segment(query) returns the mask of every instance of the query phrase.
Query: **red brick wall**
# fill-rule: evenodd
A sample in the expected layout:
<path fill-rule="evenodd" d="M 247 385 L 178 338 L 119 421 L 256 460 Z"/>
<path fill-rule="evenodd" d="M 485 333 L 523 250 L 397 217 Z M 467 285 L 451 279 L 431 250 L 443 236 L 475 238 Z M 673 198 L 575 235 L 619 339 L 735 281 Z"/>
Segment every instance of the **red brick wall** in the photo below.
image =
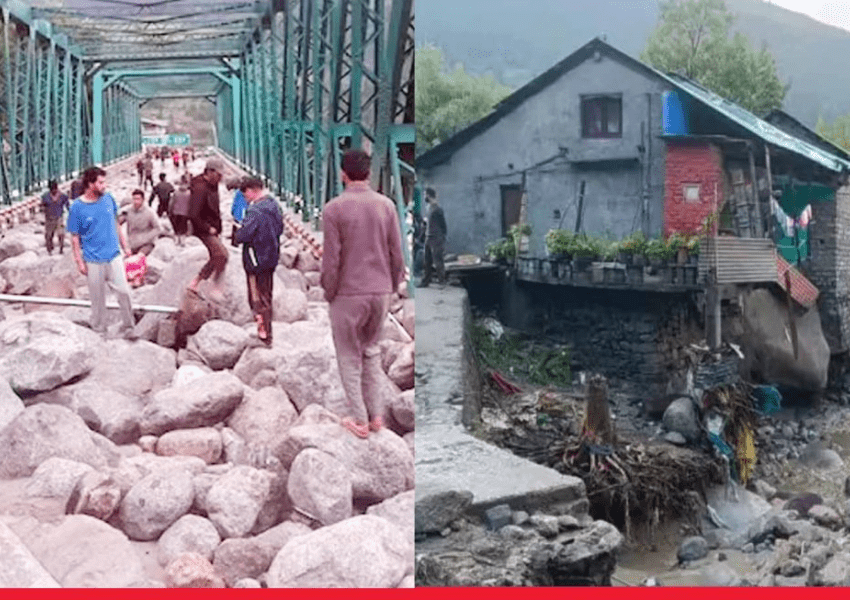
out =
<path fill-rule="evenodd" d="M 693 232 L 699 228 L 706 217 L 722 204 L 724 182 L 721 151 L 718 147 L 707 142 L 683 140 L 668 140 L 665 185 L 665 202 L 664 235 L 669 235 L 672 231 Z M 684 184 L 699 184 L 699 202 L 686 202 L 684 198 Z"/>

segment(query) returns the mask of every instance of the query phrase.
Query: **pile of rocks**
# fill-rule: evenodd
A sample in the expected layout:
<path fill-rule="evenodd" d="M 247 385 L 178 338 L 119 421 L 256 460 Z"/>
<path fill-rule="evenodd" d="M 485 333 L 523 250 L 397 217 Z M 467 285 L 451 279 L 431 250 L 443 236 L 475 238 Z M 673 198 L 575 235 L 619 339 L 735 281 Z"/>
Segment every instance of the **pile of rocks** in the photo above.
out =
<path fill-rule="evenodd" d="M 592 518 L 587 514 L 588 500 L 572 504 L 571 511 L 549 509 L 553 514 L 540 510 L 531 515 L 521 510 L 512 511 L 508 505 L 499 505 L 487 510 L 481 519 L 468 512 L 473 495 L 468 492 L 448 492 L 416 503 L 417 556 L 416 561 L 416 581 L 418 586 L 541 586 L 610 585 L 618 552 L 624 541 L 622 534 L 610 523 Z"/>
<path fill-rule="evenodd" d="M 388 427 L 361 440 L 343 429 L 337 416 L 343 399 L 326 306 L 319 285 L 319 263 L 295 240 L 287 240 L 276 276 L 274 345 L 259 344 L 248 306 L 240 257 L 233 248 L 226 272 L 224 297 L 205 300 L 214 319 L 203 319 L 179 350 L 168 336 L 167 315 L 147 313 L 137 325 L 141 340 L 103 339 L 85 326 L 89 309 L 8 310 L 0 329 L 0 552 L 21 559 L 0 564 L 0 585 L 39 585 L 79 586 L 392 587 L 413 585 L 413 429 L 413 301 L 397 296 L 381 338 L 383 368 L 378 374 Z M 47 281 L 67 280 L 68 297 L 86 297 L 88 288 L 68 255 L 46 257 L 35 225 L 26 224 L 0 241 L 0 285 L 14 293 L 42 294 Z M 206 259 L 206 250 L 191 239 L 183 248 L 167 237 L 159 239 L 148 263 L 155 283 L 133 290 L 134 303 L 178 305 L 186 285 Z"/>

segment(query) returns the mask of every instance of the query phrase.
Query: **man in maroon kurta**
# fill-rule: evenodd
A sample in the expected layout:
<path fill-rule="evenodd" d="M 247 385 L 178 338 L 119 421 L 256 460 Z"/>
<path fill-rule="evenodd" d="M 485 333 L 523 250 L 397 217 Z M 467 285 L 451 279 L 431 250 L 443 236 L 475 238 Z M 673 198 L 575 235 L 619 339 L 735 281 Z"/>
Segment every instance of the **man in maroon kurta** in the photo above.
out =
<path fill-rule="evenodd" d="M 372 190 L 369 184 L 370 157 L 361 150 L 349 150 L 342 158 L 342 177 L 346 190 L 327 204 L 323 212 L 323 253 L 321 283 L 330 306 L 329 311 L 340 374 L 348 402 L 342 424 L 358 437 L 367 437 L 370 428 L 374 431 L 382 428 L 382 410 L 372 371 L 380 368 L 380 352 L 375 342 L 386 319 L 391 296 L 397 289 L 404 276 L 399 222 L 394 203 L 388 198 Z"/>

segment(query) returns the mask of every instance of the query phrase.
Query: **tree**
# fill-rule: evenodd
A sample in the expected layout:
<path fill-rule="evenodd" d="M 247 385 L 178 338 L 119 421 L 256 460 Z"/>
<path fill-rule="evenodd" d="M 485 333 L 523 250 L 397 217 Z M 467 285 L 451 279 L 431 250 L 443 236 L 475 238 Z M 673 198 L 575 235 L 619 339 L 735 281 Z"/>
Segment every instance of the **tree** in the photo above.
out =
<path fill-rule="evenodd" d="M 467 126 L 487 115 L 494 106 L 511 92 L 510 88 L 499 83 L 491 76 L 475 76 L 468 74 L 461 65 L 449 72 L 441 50 L 433 46 L 417 47 L 415 56 L 416 66 L 415 107 L 416 133 L 416 152 L 421 154 Z"/>
<path fill-rule="evenodd" d="M 836 145 L 850 152 L 850 115 L 844 115 L 836 118 L 834 122 L 828 124 L 821 116 L 818 119 L 816 130 L 818 134 Z"/>
<path fill-rule="evenodd" d="M 765 44 L 757 52 L 743 34 L 729 35 L 735 17 L 729 13 L 723 0 L 668 0 L 660 4 L 659 24 L 650 36 L 641 57 L 643 61 L 662 71 L 679 73 L 758 115 L 763 115 L 775 108 L 780 108 L 788 89 L 779 79 L 774 59 Z"/>

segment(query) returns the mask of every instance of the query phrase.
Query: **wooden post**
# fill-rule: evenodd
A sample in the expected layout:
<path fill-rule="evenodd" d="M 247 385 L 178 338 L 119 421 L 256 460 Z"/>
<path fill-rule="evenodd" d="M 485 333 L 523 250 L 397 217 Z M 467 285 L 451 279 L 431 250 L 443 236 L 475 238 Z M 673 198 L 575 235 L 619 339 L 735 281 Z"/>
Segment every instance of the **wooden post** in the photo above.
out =
<path fill-rule="evenodd" d="M 584 433 L 591 441 L 601 445 L 612 445 L 616 443 L 616 435 L 611 417 L 607 391 L 607 381 L 603 376 L 597 374 L 592 377 L 588 383 L 586 411 L 584 425 Z"/>
<path fill-rule="evenodd" d="M 585 180 L 582 180 L 580 186 L 579 197 L 578 202 L 577 215 L 575 228 L 575 232 L 577 235 L 580 231 L 582 222 L 583 206 L 586 182 Z"/>
<path fill-rule="evenodd" d="M 767 180 L 770 201 L 769 204 L 769 209 L 771 212 L 768 220 L 769 224 L 768 230 L 769 230 L 771 239 L 776 240 L 775 221 L 772 214 L 772 201 L 773 197 L 771 165 L 771 157 L 769 147 L 766 143 L 765 146 L 765 157 Z"/>
<path fill-rule="evenodd" d="M 748 144 L 748 154 L 750 170 L 752 198 L 754 214 L 753 218 L 754 222 L 751 226 L 754 233 L 754 237 L 758 238 L 763 237 L 763 225 L 761 216 L 760 203 L 754 157 L 752 146 Z"/>

